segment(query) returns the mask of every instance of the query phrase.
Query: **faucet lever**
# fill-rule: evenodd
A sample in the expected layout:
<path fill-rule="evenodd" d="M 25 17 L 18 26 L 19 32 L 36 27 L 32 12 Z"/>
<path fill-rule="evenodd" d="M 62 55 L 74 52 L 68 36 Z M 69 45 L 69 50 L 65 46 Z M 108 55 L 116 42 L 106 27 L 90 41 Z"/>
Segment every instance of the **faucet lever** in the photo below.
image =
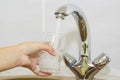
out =
<path fill-rule="evenodd" d="M 77 61 L 74 57 L 69 54 L 65 53 L 67 54 L 64 54 L 63 58 L 64 56 L 64 60 L 67 66 L 71 68 L 73 67 L 73 66 Z"/>
<path fill-rule="evenodd" d="M 103 53 L 97 57 L 93 62 L 94 66 L 98 69 L 100 70 L 100 69 L 104 68 L 107 64 L 108 62 L 109 64 L 110 60 L 108 56 L 104 53 Z"/>

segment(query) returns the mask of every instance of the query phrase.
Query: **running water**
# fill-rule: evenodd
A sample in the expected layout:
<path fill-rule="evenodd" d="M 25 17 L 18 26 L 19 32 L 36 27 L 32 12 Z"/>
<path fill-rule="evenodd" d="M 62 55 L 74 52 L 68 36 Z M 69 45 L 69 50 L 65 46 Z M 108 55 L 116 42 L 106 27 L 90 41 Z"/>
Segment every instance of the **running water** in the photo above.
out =
<path fill-rule="evenodd" d="M 57 21 L 55 33 L 53 35 L 52 42 L 51 42 L 53 46 L 55 42 L 56 43 L 58 43 L 55 45 L 58 45 L 59 40 L 58 42 L 60 36 L 59 36 L 61 24 L 62 19 L 61 18 L 57 18 Z"/>
<path fill-rule="evenodd" d="M 61 21 L 63 20 L 61 18 L 57 18 L 56 31 L 55 29 L 56 33 L 55 31 L 56 35 L 58 33 L 60 33 Z"/>
<path fill-rule="evenodd" d="M 57 22 L 55 31 L 52 38 L 51 44 L 54 45 L 56 45 L 53 43 L 57 43 L 58 46 L 58 42 L 59 36 L 58 34 L 60 33 L 60 31 L 61 20 L 63 20 L 61 18 L 57 18 Z M 46 28 L 45 21 L 45 0 L 42 0 L 42 32 L 44 33 Z"/>

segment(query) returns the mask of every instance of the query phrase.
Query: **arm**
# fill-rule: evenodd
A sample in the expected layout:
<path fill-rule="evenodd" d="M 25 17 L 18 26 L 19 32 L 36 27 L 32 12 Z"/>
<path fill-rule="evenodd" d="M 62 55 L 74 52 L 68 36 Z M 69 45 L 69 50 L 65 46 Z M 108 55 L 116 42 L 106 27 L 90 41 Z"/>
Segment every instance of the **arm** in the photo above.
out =
<path fill-rule="evenodd" d="M 16 67 L 20 65 L 18 62 L 19 60 L 19 56 L 21 55 L 18 49 L 17 50 L 17 46 L 9 46 L 11 47 L 0 48 L 0 71 L 2 71 L 12 68 Z"/>

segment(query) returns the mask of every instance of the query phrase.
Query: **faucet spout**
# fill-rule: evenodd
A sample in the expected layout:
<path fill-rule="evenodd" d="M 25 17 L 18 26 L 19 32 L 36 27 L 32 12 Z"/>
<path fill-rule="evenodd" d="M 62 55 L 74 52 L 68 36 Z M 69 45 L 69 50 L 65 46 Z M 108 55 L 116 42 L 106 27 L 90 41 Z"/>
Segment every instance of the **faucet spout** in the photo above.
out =
<path fill-rule="evenodd" d="M 79 32 L 80 37 L 79 40 L 81 41 L 80 48 L 81 48 L 80 51 L 81 49 L 79 56 L 79 60 L 77 61 L 74 57 L 69 54 L 65 53 L 64 55 L 64 59 L 65 63 L 76 76 L 78 80 L 93 80 L 94 75 L 100 71 L 110 60 L 109 57 L 104 54 L 101 55 L 92 62 L 91 60 L 90 51 L 90 36 L 89 29 L 86 18 L 82 10 L 78 7 L 74 5 L 70 4 L 68 5 L 66 5 L 61 7 L 57 10 L 55 14 L 56 16 L 56 18 L 60 18 L 64 20 L 65 17 L 71 15 L 73 16 L 77 24 Z"/>
<path fill-rule="evenodd" d="M 56 14 L 56 18 L 59 18 L 64 19 L 66 16 L 73 15 L 74 18 L 77 24 L 79 32 L 80 37 L 80 41 L 83 43 L 80 44 L 81 48 L 82 48 L 80 53 L 81 53 L 79 57 L 84 56 L 88 57 L 89 60 L 90 58 L 90 48 L 89 44 L 90 46 L 89 39 L 90 41 L 89 37 L 88 33 L 89 35 L 89 30 L 88 26 L 87 21 L 84 14 L 81 9 L 78 9 L 80 8 L 74 5 L 70 4 L 69 5 L 61 6 L 63 7 L 59 8 L 55 14 Z"/>

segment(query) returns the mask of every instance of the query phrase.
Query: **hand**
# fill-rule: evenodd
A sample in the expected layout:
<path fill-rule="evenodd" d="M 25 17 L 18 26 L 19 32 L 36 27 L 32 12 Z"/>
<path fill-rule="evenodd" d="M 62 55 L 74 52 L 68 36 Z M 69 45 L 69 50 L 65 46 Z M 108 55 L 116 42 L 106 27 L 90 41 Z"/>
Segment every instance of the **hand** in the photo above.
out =
<path fill-rule="evenodd" d="M 46 51 L 50 54 L 54 56 L 56 54 L 54 49 L 52 47 L 50 43 L 48 42 L 27 42 L 17 45 L 19 47 L 21 54 L 20 59 L 19 57 L 20 66 L 28 68 L 37 75 L 42 76 L 48 76 L 52 74 L 48 72 L 46 72 L 38 71 L 36 66 L 37 66 L 39 58 L 39 56 L 41 52 L 42 51 Z"/>

